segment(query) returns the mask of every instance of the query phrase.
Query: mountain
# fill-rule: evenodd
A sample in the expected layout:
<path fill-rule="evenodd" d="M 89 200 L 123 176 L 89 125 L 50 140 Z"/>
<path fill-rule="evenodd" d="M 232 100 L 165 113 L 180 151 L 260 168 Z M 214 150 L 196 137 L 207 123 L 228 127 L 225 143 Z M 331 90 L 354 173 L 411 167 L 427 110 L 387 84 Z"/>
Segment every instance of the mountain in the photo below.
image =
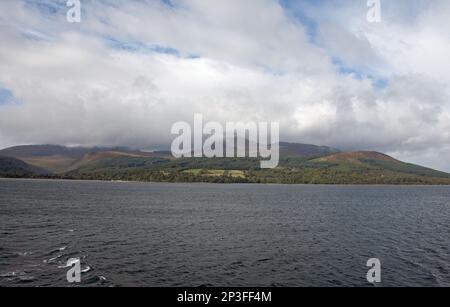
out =
<path fill-rule="evenodd" d="M 340 152 L 340 150 L 333 148 L 325 146 L 319 146 L 307 144 L 281 142 L 279 143 L 280 151 L 280 156 L 283 157 L 320 157 L 329 155 Z"/>
<path fill-rule="evenodd" d="M 450 179 L 450 174 L 438 171 L 428 168 L 400 161 L 382 153 L 369 151 L 360 151 L 356 152 L 339 153 L 315 159 L 308 161 L 308 165 L 311 165 L 317 168 L 326 169 L 331 172 L 335 172 L 341 174 L 346 174 L 350 176 L 360 177 L 360 180 L 364 180 L 362 177 L 366 178 L 365 180 L 383 182 L 389 183 L 389 181 L 395 179 L 400 182 L 407 183 L 412 182 L 417 183 L 421 183 L 429 180 L 437 182 L 445 182 Z"/>
<path fill-rule="evenodd" d="M 40 177 L 80 179 L 151 181 L 178 182 L 229 182 L 303 184 L 443 184 L 450 185 L 450 174 L 397 160 L 382 153 L 365 151 L 351 152 L 342 152 L 330 147 L 291 143 L 280 143 L 280 164 L 276 169 L 260 169 L 259 160 L 254 158 L 187 158 L 175 159 L 171 157 L 169 152 L 144 152 L 123 147 L 109 148 L 96 147 L 92 148 L 70 148 L 52 145 L 22 146 L 10 148 L 0 151 L 0 155 L 10 157 L 0 160 L 0 170 L 3 170 L 3 177 L 5 173 L 26 177 Z"/>
<path fill-rule="evenodd" d="M 4 149 L 0 150 L 0 154 L 4 156 L 15 157 L 36 157 L 57 156 L 61 156 L 73 158 L 80 158 L 89 153 L 107 151 L 113 149 L 109 148 L 93 147 L 94 148 L 74 147 L 68 147 L 56 145 L 25 145 L 23 146 L 17 146 Z M 119 147 L 115 149 L 120 150 Z"/>
<path fill-rule="evenodd" d="M 82 166 L 102 159 L 121 156 L 138 157 L 148 157 L 154 155 L 154 153 L 148 153 L 130 149 L 125 147 L 94 147 L 90 148 L 80 147 L 67 147 L 56 145 L 28 145 L 26 146 L 18 146 L 0 150 L 0 155 L 7 157 L 15 158 L 37 167 L 45 169 L 49 172 L 56 174 L 61 174 L 78 168 Z"/>
<path fill-rule="evenodd" d="M 400 161 L 389 156 L 378 152 L 360 151 L 361 152 L 340 153 L 312 160 L 311 163 L 325 164 L 330 168 L 341 169 L 345 167 L 356 170 L 358 169 L 368 171 L 386 171 L 423 176 L 442 178 L 449 178 L 450 174 L 438 171 L 428 168 Z"/>
<path fill-rule="evenodd" d="M 28 177 L 36 175 L 45 175 L 49 173 L 48 171 L 39 168 L 28 164 L 20 160 L 13 158 L 0 156 L 0 177 Z"/>

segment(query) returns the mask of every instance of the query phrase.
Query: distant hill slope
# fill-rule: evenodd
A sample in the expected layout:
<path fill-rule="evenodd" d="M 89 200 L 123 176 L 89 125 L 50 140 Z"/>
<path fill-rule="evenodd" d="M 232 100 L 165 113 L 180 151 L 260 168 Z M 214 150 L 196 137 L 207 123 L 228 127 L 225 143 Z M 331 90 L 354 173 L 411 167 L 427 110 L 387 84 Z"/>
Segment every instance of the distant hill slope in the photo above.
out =
<path fill-rule="evenodd" d="M 61 156 L 69 158 L 79 159 L 83 157 L 87 154 L 91 154 L 104 152 L 111 151 L 145 154 L 145 153 L 138 150 L 134 150 L 126 147 L 68 147 L 57 145 L 26 145 L 22 146 L 17 146 L 4 149 L 0 151 L 0 155 L 4 156 L 13 157 L 38 157 L 57 156 Z"/>
<path fill-rule="evenodd" d="M 22 146 L 17 146 L 4 149 L 0 150 L 0 154 L 4 156 L 15 157 L 35 157 L 58 156 L 62 156 L 75 159 L 83 157 L 86 154 L 92 152 L 102 151 L 102 148 L 92 148 L 72 147 L 68 147 L 56 145 L 26 145 Z"/>
<path fill-rule="evenodd" d="M 329 155 L 340 152 L 340 150 L 333 148 L 325 146 L 319 146 L 307 144 L 281 142 L 279 145 L 280 149 L 280 156 L 283 157 L 320 157 Z"/>
<path fill-rule="evenodd" d="M 377 152 L 369 151 L 359 151 L 355 152 L 348 152 L 338 153 L 319 158 L 314 161 L 320 162 L 339 163 L 345 162 L 350 163 L 363 163 L 369 160 L 374 160 L 390 162 L 395 163 L 400 161 L 393 158 L 385 154 Z"/>
<path fill-rule="evenodd" d="M 154 155 L 154 153 L 148 153 L 130 149 L 125 147 L 115 147 L 111 148 L 103 147 L 94 147 L 90 148 L 78 147 L 67 147 L 56 145 L 29 145 L 25 146 L 18 146 L 0 150 L 0 155 L 15 158 L 23 161 L 29 164 L 46 170 L 52 173 L 59 174 L 67 172 L 78 168 L 84 165 L 106 158 L 124 156 L 133 156 L 148 157 Z"/>
<path fill-rule="evenodd" d="M 48 174 L 48 171 L 32 166 L 20 160 L 13 158 L 0 156 L 0 176 L 5 177 L 27 177 L 35 175 L 43 175 Z"/>
<path fill-rule="evenodd" d="M 450 174 L 408 163 L 397 160 L 387 155 L 377 152 L 361 151 L 359 152 L 340 153 L 312 160 L 309 162 L 311 163 L 328 167 L 328 168 L 343 171 L 370 171 L 383 171 L 408 174 L 427 177 L 446 178 L 450 178 Z"/>

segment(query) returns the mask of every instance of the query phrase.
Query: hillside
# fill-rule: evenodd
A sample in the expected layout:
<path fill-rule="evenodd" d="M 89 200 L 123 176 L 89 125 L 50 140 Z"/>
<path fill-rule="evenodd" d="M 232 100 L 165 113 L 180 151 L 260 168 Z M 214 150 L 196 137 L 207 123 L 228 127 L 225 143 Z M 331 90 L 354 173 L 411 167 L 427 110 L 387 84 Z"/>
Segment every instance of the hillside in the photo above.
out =
<path fill-rule="evenodd" d="M 82 147 L 67 147 L 55 145 L 30 145 L 26 146 L 18 146 L 0 150 L 0 155 L 15 158 L 37 167 L 44 169 L 51 173 L 58 174 L 62 174 L 76 169 L 90 163 L 100 160 L 108 158 L 124 156 L 135 157 L 147 157 L 152 156 L 152 153 L 147 153 L 136 150 L 132 150 L 125 147 L 115 147 L 113 148 L 99 147 L 86 148 Z"/>
<path fill-rule="evenodd" d="M 378 152 L 364 151 L 359 151 L 357 152 L 350 152 L 338 153 L 319 158 L 315 160 L 315 162 L 338 163 L 354 163 L 359 164 L 364 163 L 367 161 L 383 161 L 395 163 L 400 162 L 400 161 L 393 158 L 387 155 Z"/>
<path fill-rule="evenodd" d="M 41 147 L 34 151 L 30 147 L 23 151 L 17 149 L 1 151 L 17 154 L 20 158 L 12 158 L 19 169 L 18 161 L 22 163 L 23 176 L 38 176 L 54 178 L 81 179 L 179 182 L 230 182 L 303 184 L 450 184 L 450 174 L 403 162 L 381 153 L 364 151 L 356 152 L 341 152 L 332 148 L 303 144 L 281 143 L 280 148 L 281 157 L 279 167 L 275 169 L 260 169 L 259 159 L 243 158 L 190 158 L 176 159 L 167 156 L 167 152 L 149 153 L 121 148 L 101 148 L 67 150 L 54 148 L 46 152 Z M 3 166 L 8 165 L 8 161 L 0 162 Z M 40 170 L 35 173 L 29 168 Z M 43 169 L 53 175 L 46 174 Z M 11 170 L 11 165 L 5 167 Z"/>
<path fill-rule="evenodd" d="M 307 144 L 281 142 L 279 145 L 280 149 L 280 156 L 283 157 L 320 157 L 329 155 L 340 152 L 340 150 L 333 148 L 325 146 L 319 146 Z"/>
<path fill-rule="evenodd" d="M 4 156 L 13 157 L 38 157 L 57 156 L 61 156 L 75 159 L 80 158 L 89 153 L 99 152 L 111 150 L 111 148 L 91 147 L 93 148 L 75 147 L 68 147 L 56 145 L 25 145 L 23 146 L 17 146 L 4 149 L 0 151 L 0 155 Z"/>
<path fill-rule="evenodd" d="M 27 177 L 34 176 L 45 175 L 49 173 L 48 171 L 30 165 L 20 160 L 13 158 L 0 156 L 0 177 Z"/>
<path fill-rule="evenodd" d="M 450 178 L 449 174 L 420 166 L 400 161 L 382 153 L 374 152 L 363 152 L 340 153 L 312 160 L 310 162 L 319 166 L 341 171 L 346 171 L 383 172 L 390 172 L 428 177 L 445 178 Z"/>

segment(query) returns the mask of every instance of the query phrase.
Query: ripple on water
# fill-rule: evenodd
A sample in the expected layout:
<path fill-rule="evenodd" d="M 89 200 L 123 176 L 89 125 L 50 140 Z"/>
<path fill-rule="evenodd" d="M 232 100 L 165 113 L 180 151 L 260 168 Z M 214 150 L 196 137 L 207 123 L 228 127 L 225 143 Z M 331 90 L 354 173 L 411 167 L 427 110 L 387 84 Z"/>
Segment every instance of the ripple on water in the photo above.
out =
<path fill-rule="evenodd" d="M 88 182 L 0 180 L 2 199 L 0 210 L 8 213 L 8 218 L 2 220 L 3 234 L 0 238 L 0 286 L 28 285 L 33 286 L 69 286 L 66 280 L 69 258 L 81 259 L 82 285 L 107 286 L 193 286 L 198 285 L 221 286 L 362 286 L 366 285 L 367 259 L 375 256 L 382 261 L 383 275 L 383 286 L 414 286 L 433 285 L 450 286 L 449 274 L 450 218 L 450 187 L 332 186 L 224 185 L 184 184 L 155 184 Z"/>

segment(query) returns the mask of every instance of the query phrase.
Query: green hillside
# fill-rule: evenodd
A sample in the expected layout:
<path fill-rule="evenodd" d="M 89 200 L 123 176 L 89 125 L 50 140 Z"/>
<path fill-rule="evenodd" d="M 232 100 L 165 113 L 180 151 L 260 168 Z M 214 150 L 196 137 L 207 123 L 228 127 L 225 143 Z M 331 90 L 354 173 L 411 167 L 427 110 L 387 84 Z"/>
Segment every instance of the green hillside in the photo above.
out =
<path fill-rule="evenodd" d="M 275 169 L 260 169 L 258 159 L 208 159 L 204 158 L 188 159 L 143 158 L 135 158 L 123 157 L 103 160 L 67 173 L 68 177 L 89 179 L 182 182 L 237 182 L 260 183 L 309 184 L 450 184 L 450 175 L 445 173 L 415 165 L 393 160 L 378 159 L 367 156 L 358 161 L 346 160 L 336 162 L 321 158 L 317 159 L 299 158 L 281 158 L 279 167 Z"/>
<path fill-rule="evenodd" d="M 33 156 L 31 148 L 27 148 L 26 163 L 16 158 L 3 158 L 0 162 L 0 176 L 35 177 L 98 180 L 145 181 L 170 182 L 211 182 L 234 183 L 270 183 L 295 184 L 450 184 L 450 174 L 411 164 L 402 162 L 384 154 L 375 152 L 340 152 L 331 148 L 311 145 L 283 143 L 279 166 L 275 169 L 260 169 L 260 160 L 250 158 L 189 158 L 175 159 L 167 156 L 167 153 L 148 153 L 117 148 L 88 151 L 86 148 L 77 158 L 73 158 L 73 151 L 69 151 L 72 157 L 65 156 L 60 149 L 56 156 L 53 149 L 47 156 L 40 150 L 36 151 L 38 156 Z M 46 171 L 41 170 L 45 165 L 49 166 Z"/>
<path fill-rule="evenodd" d="M 49 172 L 34 166 L 32 166 L 20 160 L 13 158 L 0 156 L 0 177 L 9 178 L 33 177 L 45 175 L 49 174 Z"/>

